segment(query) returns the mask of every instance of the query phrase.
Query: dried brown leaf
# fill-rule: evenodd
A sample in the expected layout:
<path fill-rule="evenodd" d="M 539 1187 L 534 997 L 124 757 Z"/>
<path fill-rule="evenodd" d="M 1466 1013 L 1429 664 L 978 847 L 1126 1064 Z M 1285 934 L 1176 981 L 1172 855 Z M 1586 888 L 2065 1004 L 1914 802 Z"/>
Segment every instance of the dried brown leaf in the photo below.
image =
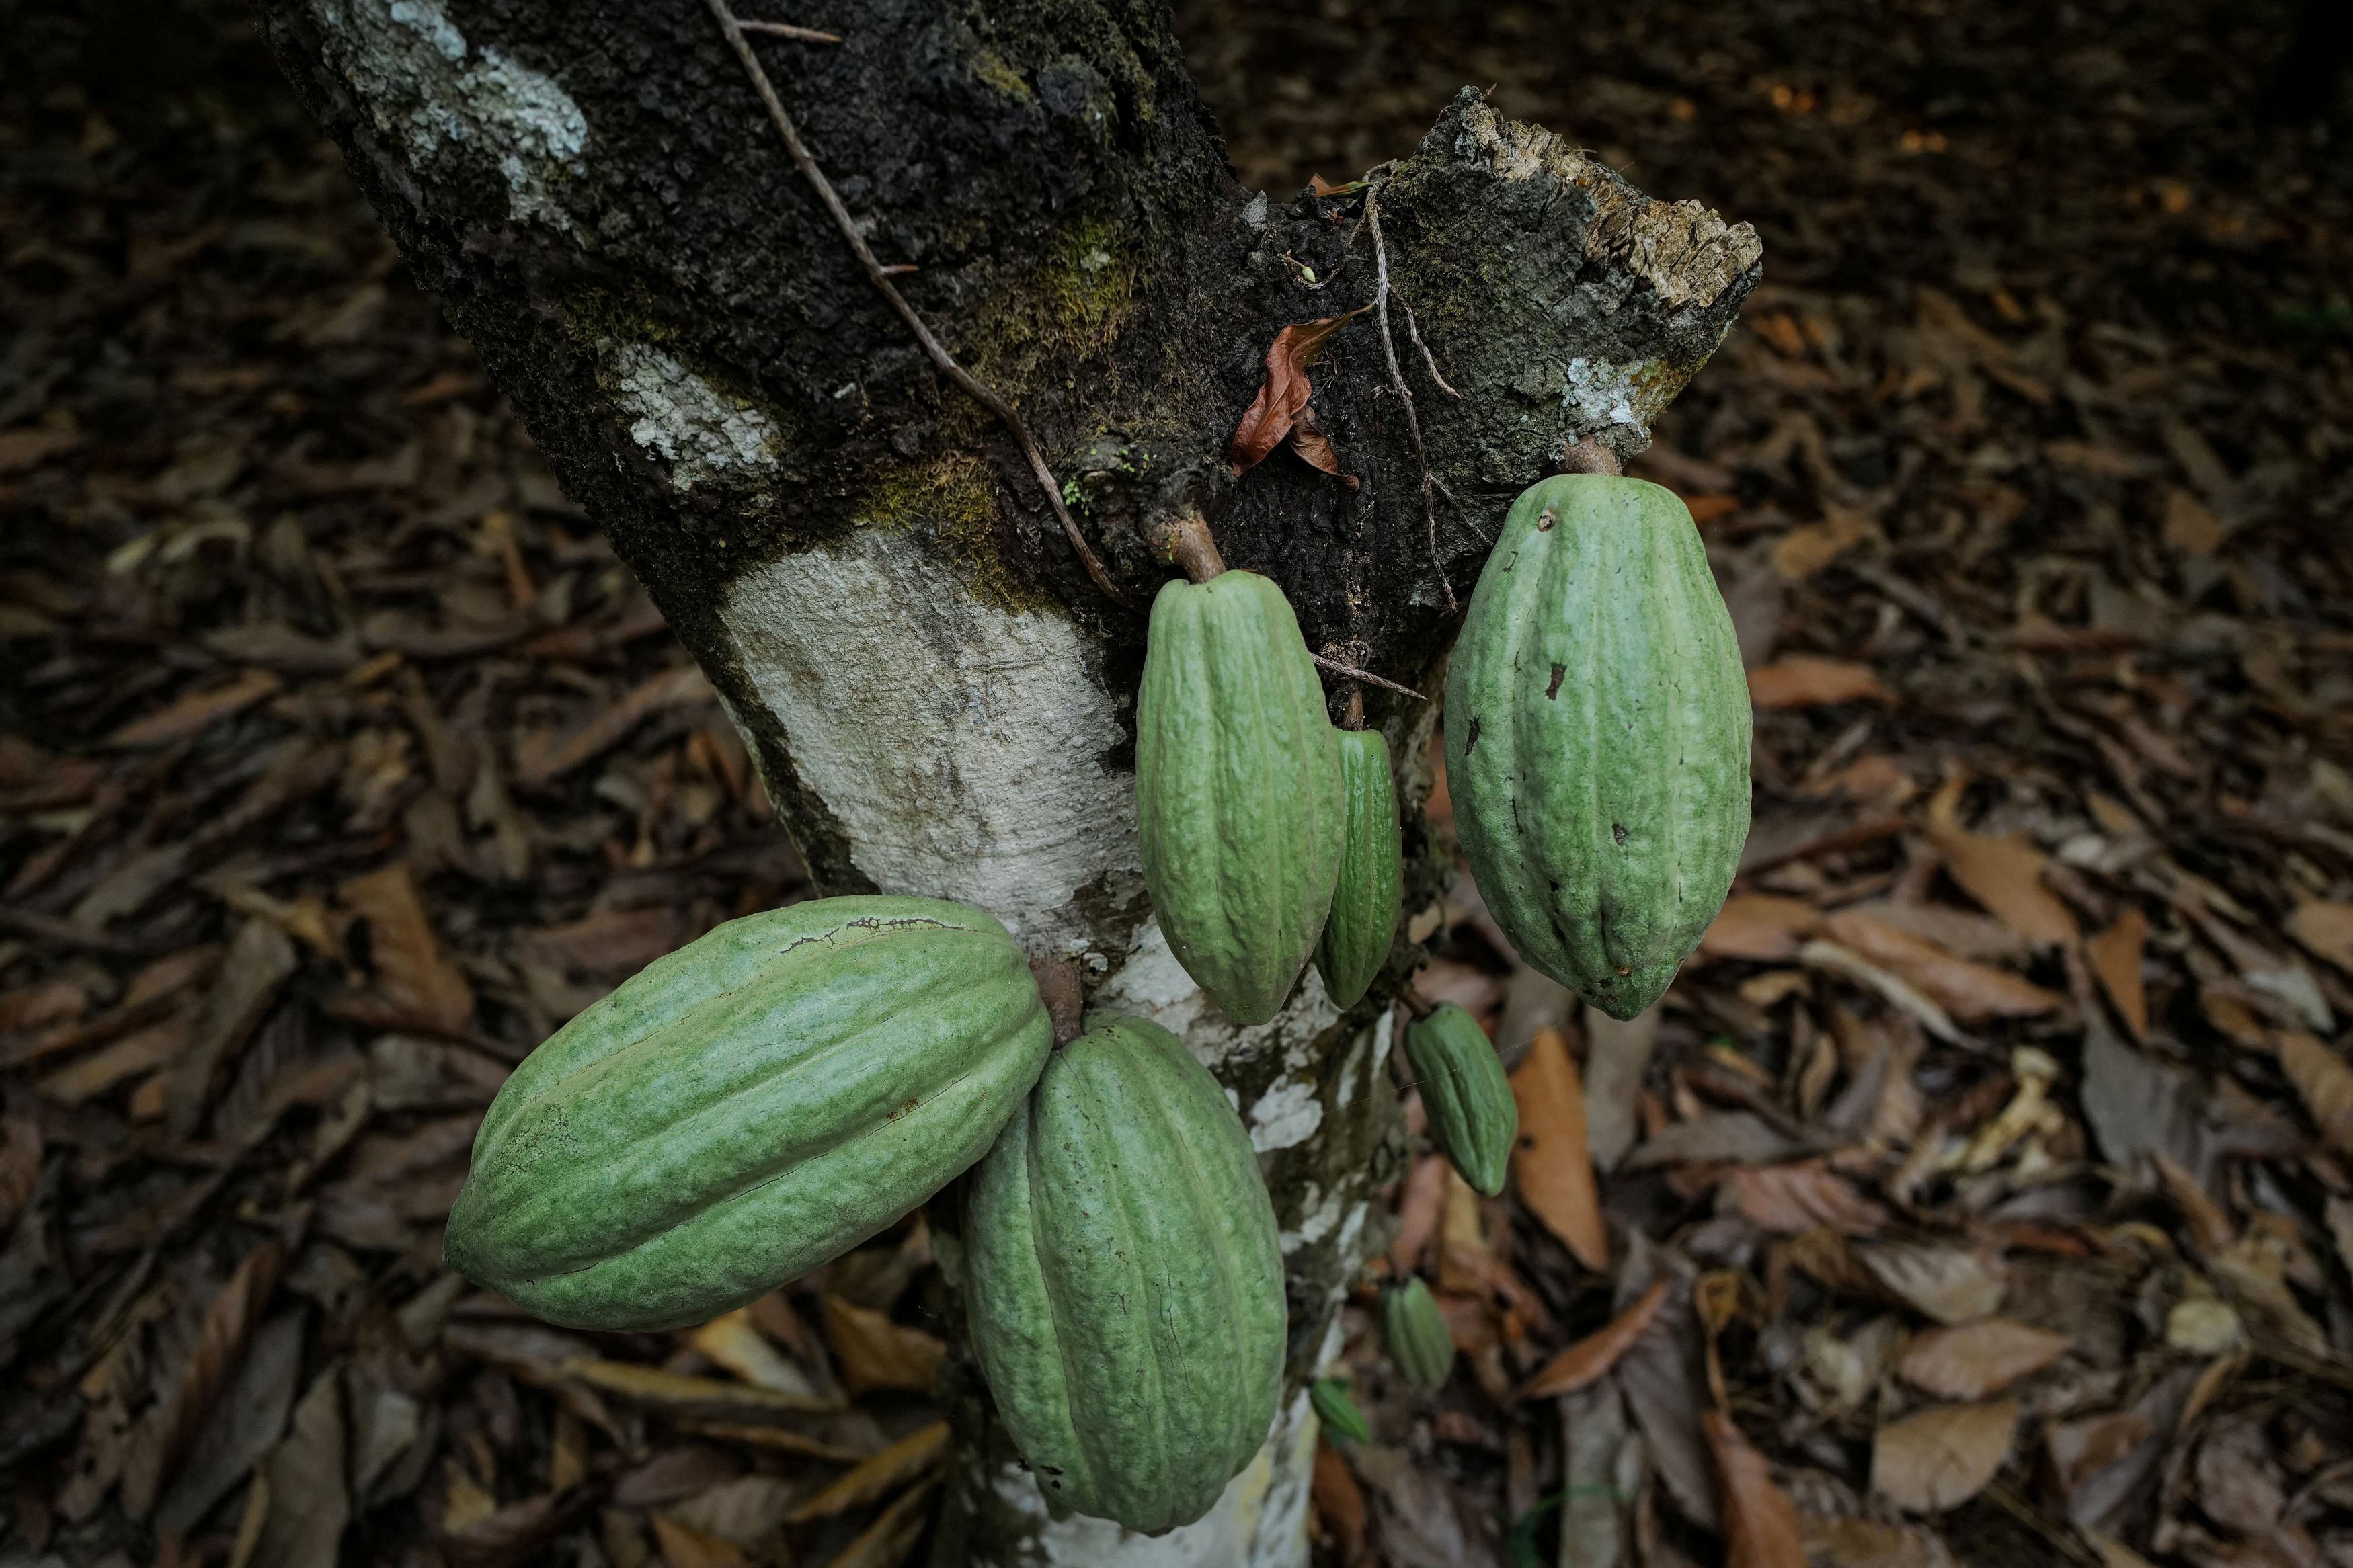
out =
<path fill-rule="evenodd" d="M 1789 655 L 1747 672 L 1752 705 L 1765 710 L 1867 701 L 1894 705 L 1897 700 L 1895 693 L 1883 685 L 1869 665 L 1814 655 Z"/>
<path fill-rule="evenodd" d="M 1935 1406 L 1880 1428 L 1873 1440 L 1871 1490 L 1911 1512 L 1939 1512 L 1957 1506 L 1981 1492 L 2010 1455 L 2020 1412 L 2015 1399 L 2004 1398 L 1985 1402 Z"/>
<path fill-rule="evenodd" d="M 122 725 L 104 743 L 116 749 L 134 749 L 164 745 L 193 737 L 218 721 L 274 696 L 284 685 L 278 676 L 265 669 L 249 669 L 221 684 L 189 692 L 161 710 Z"/>
<path fill-rule="evenodd" d="M 681 666 L 648 679 L 616 701 L 600 707 L 580 728 L 560 733 L 536 732 L 527 735 L 515 746 L 514 771 L 515 783 L 527 789 L 538 789 L 616 746 L 649 718 L 670 710 L 696 707 L 712 700 L 708 680 L 693 666 Z"/>
<path fill-rule="evenodd" d="M 829 1568 L 899 1568 L 909 1560 L 923 1534 L 935 1486 L 928 1481 L 905 1493 L 882 1512 L 833 1559 Z"/>
<path fill-rule="evenodd" d="M 1804 939 L 1820 928 L 1821 911 L 1801 900 L 1766 894 L 1736 893 L 1728 898 L 1700 942 L 1701 951 L 1710 956 L 1779 963 L 1796 959 Z"/>
<path fill-rule="evenodd" d="M 755 1326 L 749 1309 L 737 1309 L 694 1330 L 690 1341 L 696 1350 L 754 1386 L 802 1396 L 815 1403 L 825 1403 L 826 1396 L 808 1375 L 781 1353 Z"/>
<path fill-rule="evenodd" d="M 378 992 L 397 1011 L 446 1034 L 462 1032 L 470 1022 L 476 1006 L 472 989 L 433 928 L 407 862 L 400 861 L 341 884 L 340 898 L 366 923 Z"/>
<path fill-rule="evenodd" d="M 2102 987 L 2135 1039 L 2145 1039 L 2147 1026 L 2147 1006 L 2141 968 L 2150 925 L 2137 904 L 2126 907 L 2112 925 L 2086 942 L 2085 953 Z"/>
<path fill-rule="evenodd" d="M 37 1188 L 45 1151 L 45 1142 L 38 1123 L 30 1114 L 12 1112 L 0 1124 L 0 1232 L 12 1227 Z"/>
<path fill-rule="evenodd" d="M 1955 1326 L 1998 1311 L 2007 1292 L 2007 1276 L 1997 1261 L 1981 1253 L 1927 1244 L 1889 1243 L 1859 1247 L 1852 1249 L 1863 1267 L 1885 1291 L 1940 1323 Z"/>
<path fill-rule="evenodd" d="M 206 994 L 197 1012 L 191 1042 L 163 1079 L 163 1100 L 168 1130 L 176 1140 L 190 1137 L 226 1066 L 251 1035 L 299 963 L 292 943 L 281 930 L 261 920 L 248 920 L 237 930 L 222 962 L 220 975 Z"/>
<path fill-rule="evenodd" d="M 335 1568 L 351 1505 L 346 1480 L 346 1429 L 341 1394 L 341 1368 L 331 1365 L 315 1380 L 296 1408 L 289 1435 L 273 1450 L 260 1471 L 267 1483 L 268 1511 L 260 1526 L 252 1559 L 253 1568 Z"/>
<path fill-rule="evenodd" d="M 1808 1568 L 1809 1559 L 1797 1510 L 1788 1492 L 1776 1481 L 1763 1455 L 1751 1445 L 1730 1416 L 1718 1410 L 1704 1411 L 1700 1420 L 1718 1480 L 1719 1502 L 1726 1541 L 1726 1568 Z"/>
<path fill-rule="evenodd" d="M 828 1294 L 822 1300 L 824 1321 L 846 1386 L 854 1394 L 882 1387 L 928 1393 L 934 1387 L 945 1352 L 944 1343 L 936 1336 L 895 1323 L 885 1313 Z"/>
<path fill-rule="evenodd" d="M 1327 1442 L 1319 1444 L 1314 1460 L 1311 1497 L 1316 1521 L 1343 1568 L 1359 1568 L 1367 1559 L 1366 1498 L 1352 1470 L 1337 1449 Z"/>
<path fill-rule="evenodd" d="M 950 1427 L 943 1421 L 923 1427 L 862 1462 L 790 1511 L 789 1521 L 802 1523 L 867 1507 L 935 1469 L 944 1453 Z"/>
<path fill-rule="evenodd" d="M 1613 1171 L 1637 1141 L 1639 1100 L 1662 1020 L 1662 1009 L 1655 1005 L 1630 1020 L 1620 1020 L 1590 1005 L 1582 1010 L 1588 1047 L 1584 1077 L 1584 1100 L 1587 1110 L 1588 1151 L 1599 1170 Z"/>
<path fill-rule="evenodd" d="M 2278 1037 L 2280 1068 L 2299 1094 L 2326 1142 L 2337 1152 L 2353 1155 L 2353 1068 L 2332 1048 L 2309 1034 L 2292 1030 L 2281 1032 Z"/>
<path fill-rule="evenodd" d="M 134 1517 L 142 1518 L 153 1510 L 164 1484 L 185 1457 L 189 1444 L 237 1369 L 247 1344 L 279 1279 L 284 1261 L 284 1247 L 272 1237 L 248 1253 L 208 1308 L 196 1342 L 170 1395 L 160 1403 L 145 1422 L 129 1457 L 121 1484 L 122 1505 Z"/>
<path fill-rule="evenodd" d="M 792 1511 L 797 1487 L 771 1475 L 752 1474 L 723 1482 L 672 1507 L 667 1512 L 673 1521 L 760 1555 L 774 1543 Z"/>
<path fill-rule="evenodd" d="M 1995 1017 L 2031 1016 L 2056 1010 L 2063 1001 L 2058 994 L 2001 970 L 1956 958 L 1930 942 L 1862 911 L 1847 909 L 1831 916 L 1825 924 L 1832 939 L 1914 986 L 1954 1017 L 1964 1022 L 1981 1022 Z"/>
<path fill-rule="evenodd" d="M 668 1568 L 748 1568 L 751 1561 L 742 1548 L 722 1537 L 695 1529 L 664 1514 L 655 1514 L 652 1522 L 660 1554 Z"/>
<path fill-rule="evenodd" d="M 1445 1207 L 1451 1169 L 1444 1155 L 1432 1153 L 1418 1161 L 1407 1181 L 1400 1200 L 1398 1230 L 1387 1254 L 1391 1274 L 1400 1279 L 1414 1272 L 1423 1251 L 1437 1234 Z"/>
<path fill-rule="evenodd" d="M 1585 1387 L 1608 1373 L 1649 1328 L 1667 1299 L 1671 1282 L 1661 1279 L 1601 1329 L 1571 1345 L 1536 1373 L 1523 1392 L 1524 1399 L 1562 1394 Z"/>
<path fill-rule="evenodd" d="M 1308 406 L 1313 389 L 1306 372 L 1318 359 L 1328 339 L 1363 310 L 1347 314 L 1283 326 L 1278 332 L 1265 355 L 1266 378 L 1230 440 L 1229 454 L 1234 474 L 1241 474 L 1265 458 L 1291 434 L 1301 412 Z"/>
<path fill-rule="evenodd" d="M 2288 918 L 2288 932 L 2310 952 L 2348 973 L 2353 973 L 2353 903 L 2310 900 L 2299 903 Z"/>
<path fill-rule="evenodd" d="M 1803 1152 L 1799 1142 L 1751 1111 L 1710 1112 L 1664 1127 L 1634 1149 L 1623 1162 L 1628 1169 L 1637 1171 L 1678 1164 L 1772 1163 L 1788 1159 Z"/>
<path fill-rule="evenodd" d="M 1931 1330 L 1915 1338 L 1897 1364 L 1897 1372 L 1913 1385 L 1941 1398 L 1978 1401 L 2052 1363 L 2073 1345 L 2069 1337 L 2008 1319 L 1989 1318 L 1961 1325 Z"/>
<path fill-rule="evenodd" d="M 567 1361 L 561 1369 L 565 1375 L 677 1416 L 711 1421 L 762 1422 L 781 1415 L 828 1413 L 835 1407 L 832 1401 L 814 1401 L 801 1395 L 705 1378 L 681 1375 L 631 1363 L 595 1359 Z"/>
<path fill-rule="evenodd" d="M 2072 912 L 2042 885 L 2042 874 L 2049 859 L 2026 836 L 1985 836 L 1963 829 L 1951 817 L 1949 807 L 1940 816 L 1933 804 L 1927 836 L 1943 858 L 1948 874 L 1977 901 L 2027 941 L 2039 946 L 2058 947 L 2073 943 L 2080 933 Z"/>
<path fill-rule="evenodd" d="M 1596 1271 L 1609 1267 L 1609 1245 L 1588 1143 L 1585 1100 L 1576 1067 L 1559 1030 L 1539 1030 L 1511 1082 L 1518 1111 L 1519 1132 L 1512 1161 L 1514 1181 L 1523 1202 L 1578 1261 Z"/>
<path fill-rule="evenodd" d="M 1883 1206 L 1860 1195 L 1846 1180 L 1827 1169 L 1819 1160 L 1793 1164 L 1737 1169 L 1727 1175 L 1724 1186 L 1735 1210 L 1763 1230 L 1792 1235 L 1825 1226 L 1851 1235 L 1873 1235 L 1892 1217 Z"/>

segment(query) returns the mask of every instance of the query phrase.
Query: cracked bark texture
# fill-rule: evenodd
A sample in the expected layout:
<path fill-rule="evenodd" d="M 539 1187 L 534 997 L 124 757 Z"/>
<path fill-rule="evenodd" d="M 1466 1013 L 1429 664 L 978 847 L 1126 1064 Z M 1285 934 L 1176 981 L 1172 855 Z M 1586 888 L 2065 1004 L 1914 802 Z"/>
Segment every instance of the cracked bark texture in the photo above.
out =
<path fill-rule="evenodd" d="M 1132 811 L 1133 698 L 1149 598 L 1170 573 L 1147 542 L 1155 525 L 1191 509 L 1208 517 L 1229 565 L 1265 572 L 1291 595 L 1310 644 L 1434 692 L 1454 625 L 1440 574 L 1465 597 L 1508 500 L 1584 437 L 1631 456 L 1653 416 L 1709 356 L 1760 271 L 1757 237 L 1691 205 L 1655 202 L 1545 131 L 1504 121 L 1467 89 L 1379 189 L 1398 351 L 1444 498 L 1432 552 L 1406 426 L 1369 312 L 1335 334 L 1315 373 L 1315 413 L 1354 488 L 1281 450 L 1237 479 L 1224 454 L 1279 327 L 1370 305 L 1376 268 L 1360 194 L 1276 204 L 1235 184 L 1158 0 L 878 0 L 788 18 L 844 33 L 839 47 L 754 40 L 801 132 L 906 295 L 964 363 L 1018 405 L 1129 606 L 1089 584 L 1008 434 L 938 375 L 864 276 L 804 184 L 702 5 L 535 0 L 259 0 L 266 33 L 296 89 L 341 147 L 410 267 L 478 349 L 566 488 L 608 533 L 729 705 L 821 888 L 954 897 L 992 910 L 1036 951 L 1076 959 L 1095 1005 L 1146 1013 L 1172 1026 L 1233 1090 L 1274 1193 L 1291 1273 L 1294 1375 L 1314 1370 L 1366 1245 L 1369 1190 L 1395 1153 L 1383 1003 L 1414 956 L 1401 937 L 1386 987 L 1342 1018 L 1310 973 L 1283 1016 L 1252 1029 L 1219 1018 L 1171 958 L 1144 897 Z M 1050 1521 L 967 1376 L 952 1399 L 966 1439 L 936 1561 L 1115 1564 L 1300 1563 L 1314 1420 L 1294 1398 L 1261 1458 L 1202 1524 L 1149 1542 L 1087 1520 Z M 1366 706 L 1400 758 L 1408 823 L 1418 822 L 1429 709 L 1375 690 Z M 1407 303 L 1458 399 L 1433 385 L 1402 325 Z M 1435 898 L 1435 874 L 1417 842 L 1410 911 Z"/>

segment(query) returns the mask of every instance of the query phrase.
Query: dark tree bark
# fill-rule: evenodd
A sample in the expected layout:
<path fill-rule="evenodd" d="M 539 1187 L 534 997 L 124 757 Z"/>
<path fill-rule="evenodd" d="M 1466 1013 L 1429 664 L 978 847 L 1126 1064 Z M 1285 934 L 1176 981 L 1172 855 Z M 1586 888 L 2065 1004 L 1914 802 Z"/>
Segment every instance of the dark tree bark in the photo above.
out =
<path fill-rule="evenodd" d="M 1365 190 L 1276 205 L 1234 183 L 1160 4 L 1145 0 L 877 0 L 787 19 L 843 33 L 840 47 L 754 40 L 785 102 L 881 261 L 961 362 L 1019 408 L 1126 605 L 1090 584 L 1008 431 L 938 373 L 867 278 L 805 184 L 703 5 L 497 0 L 263 0 L 268 35 L 299 92 L 339 142 L 411 267 L 480 353 L 565 487 L 607 531 L 725 700 L 821 887 L 952 896 L 992 909 L 1037 950 L 1077 958 L 1096 1002 L 1159 1016 L 1233 1088 L 1262 1154 L 1292 1267 L 1295 1373 L 1311 1372 L 1365 1244 L 1366 1200 L 1391 1118 L 1381 1002 L 1338 1016 L 1311 975 L 1281 1018 L 1246 1030 L 1218 1017 L 1170 958 L 1144 899 L 1132 815 L 1132 705 L 1147 603 L 1170 569 L 1154 557 L 1155 525 L 1190 511 L 1208 517 L 1229 565 L 1266 572 L 1290 594 L 1311 645 L 1430 689 L 1504 506 L 1581 437 L 1635 453 L 1652 416 L 1706 360 L 1759 273 L 1756 236 L 1690 204 L 1656 203 L 1545 132 L 1504 121 L 1469 89 L 1377 187 L 1394 346 L 1439 487 L 1433 519 L 1375 312 L 1340 329 L 1315 370 L 1314 413 L 1345 480 L 1281 448 L 1237 479 L 1226 453 L 1279 328 L 1373 305 L 1379 270 Z M 1085 1521 L 1050 1524 L 972 1393 L 947 1541 L 979 1562 L 1117 1561 L 1129 1550 Z M 1154 1562 L 1299 1562 L 1313 1422 L 1301 1398 L 1212 1518 L 1151 1547 Z M 1367 707 L 1404 762 L 1408 807 L 1419 805 L 1429 707 L 1376 690 Z M 1407 305 L 1458 397 L 1440 390 L 1406 327 Z"/>

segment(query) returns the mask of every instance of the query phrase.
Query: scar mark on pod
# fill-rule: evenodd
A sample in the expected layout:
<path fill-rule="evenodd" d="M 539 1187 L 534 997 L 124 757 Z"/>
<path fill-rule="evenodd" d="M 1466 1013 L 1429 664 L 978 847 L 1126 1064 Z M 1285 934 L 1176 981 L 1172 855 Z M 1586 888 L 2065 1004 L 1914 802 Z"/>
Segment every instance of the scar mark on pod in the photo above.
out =
<path fill-rule="evenodd" d="M 1556 696 L 1565 677 L 1565 664 L 1556 663 L 1551 666 L 1551 678 L 1546 694 L 1548 700 L 1556 700 Z M 1622 842 L 1622 831 L 1620 837 Z"/>
<path fill-rule="evenodd" d="M 1628 836 L 1627 831 L 1622 824 L 1613 822 L 1612 828 L 1614 838 L 1616 843 L 1622 846 L 1626 842 Z"/>
<path fill-rule="evenodd" d="M 844 922 L 841 926 L 826 931 L 797 939 L 777 950 L 779 957 L 812 943 L 830 943 L 845 931 L 927 928 L 945 930 L 968 930 L 972 929 L 925 917 L 899 917 L 895 918 L 860 917 Z"/>
<path fill-rule="evenodd" d="M 1548 506 L 1541 512 L 1537 524 L 1537 531 L 1551 531 L 1557 521 L 1557 512 L 1555 507 Z"/>
<path fill-rule="evenodd" d="M 1475 748 L 1482 730 L 1482 721 L 1474 715 L 1471 720 L 1466 733 L 1464 746 L 1464 752 L 1466 756 Z"/>

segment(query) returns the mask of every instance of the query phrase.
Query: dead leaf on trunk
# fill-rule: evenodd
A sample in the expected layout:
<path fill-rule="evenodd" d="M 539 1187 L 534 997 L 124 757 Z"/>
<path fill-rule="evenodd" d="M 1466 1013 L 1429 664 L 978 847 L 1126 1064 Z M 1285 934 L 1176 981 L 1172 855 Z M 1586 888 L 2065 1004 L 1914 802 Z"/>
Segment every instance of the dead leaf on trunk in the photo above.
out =
<path fill-rule="evenodd" d="M 1897 1364 L 1898 1373 L 1913 1385 L 1941 1398 L 1978 1401 L 2056 1362 L 2073 1345 L 2070 1338 L 2009 1319 L 1989 1318 L 1961 1325 L 1934 1329 L 1915 1338 Z"/>
<path fill-rule="evenodd" d="M 1910 1512 L 1940 1512 L 1969 1500 L 1989 1484 L 2009 1457 L 2016 1431 L 2019 1405 L 2013 1399 L 1935 1406 L 1880 1428 L 1873 1440 L 1871 1489 Z"/>
<path fill-rule="evenodd" d="M 1586 1110 L 1582 1087 L 1564 1037 L 1557 1029 L 1538 1030 L 1525 1058 L 1510 1078 L 1518 1112 L 1519 1132 L 1512 1161 L 1515 1184 L 1523 1202 L 1580 1263 L 1599 1272 L 1609 1267 L 1609 1247 L 1587 1136 Z"/>
<path fill-rule="evenodd" d="M 1249 470 L 1290 437 L 1302 411 L 1307 408 L 1313 389 L 1306 371 L 1316 363 L 1331 335 L 1364 311 L 1359 311 L 1284 326 L 1278 331 L 1265 356 L 1266 378 L 1229 442 L 1229 459 L 1236 476 Z"/>
<path fill-rule="evenodd" d="M 1524 1399 L 1567 1394 L 1587 1386 L 1608 1373 L 1650 1326 L 1668 1296 L 1670 1282 L 1661 1279 L 1601 1329 L 1571 1345 L 1536 1373 L 1523 1392 Z"/>
<path fill-rule="evenodd" d="M 1718 1480 L 1720 1509 L 1726 1540 L 1726 1568 L 1808 1568 L 1809 1562 L 1798 1513 L 1789 1495 L 1774 1478 L 1764 1456 L 1751 1445 L 1730 1416 L 1717 1410 L 1704 1411 L 1700 1419 Z"/>

